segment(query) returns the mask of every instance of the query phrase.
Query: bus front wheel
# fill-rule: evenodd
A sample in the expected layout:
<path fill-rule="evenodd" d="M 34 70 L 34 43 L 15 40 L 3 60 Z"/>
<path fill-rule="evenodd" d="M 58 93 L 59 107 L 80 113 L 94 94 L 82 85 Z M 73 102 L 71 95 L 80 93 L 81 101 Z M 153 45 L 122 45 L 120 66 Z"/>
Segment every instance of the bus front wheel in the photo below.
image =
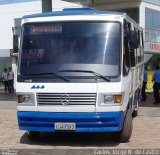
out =
<path fill-rule="evenodd" d="M 40 132 L 36 131 L 29 131 L 28 133 L 28 137 L 30 141 L 35 141 L 39 138 Z"/>
<path fill-rule="evenodd" d="M 131 115 L 127 115 L 125 118 L 122 130 L 118 132 L 114 133 L 112 133 L 113 140 L 117 142 L 122 142 L 123 143 L 128 142 L 132 134 L 133 127 L 133 123 L 132 116 Z"/>

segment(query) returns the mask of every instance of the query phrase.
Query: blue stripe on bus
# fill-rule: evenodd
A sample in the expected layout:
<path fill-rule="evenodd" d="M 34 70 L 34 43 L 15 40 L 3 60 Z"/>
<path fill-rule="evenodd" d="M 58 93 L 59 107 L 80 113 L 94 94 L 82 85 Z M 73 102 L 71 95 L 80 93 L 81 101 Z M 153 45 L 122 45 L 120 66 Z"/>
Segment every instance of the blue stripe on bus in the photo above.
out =
<path fill-rule="evenodd" d="M 64 123 L 74 123 L 76 124 L 76 128 L 74 132 L 111 132 L 120 131 L 122 128 L 126 112 L 113 112 L 93 113 L 66 113 L 46 112 L 27 112 L 19 111 L 17 112 L 19 128 L 20 130 L 35 131 L 40 131 L 57 132 L 54 128 L 54 124 L 57 122 Z"/>

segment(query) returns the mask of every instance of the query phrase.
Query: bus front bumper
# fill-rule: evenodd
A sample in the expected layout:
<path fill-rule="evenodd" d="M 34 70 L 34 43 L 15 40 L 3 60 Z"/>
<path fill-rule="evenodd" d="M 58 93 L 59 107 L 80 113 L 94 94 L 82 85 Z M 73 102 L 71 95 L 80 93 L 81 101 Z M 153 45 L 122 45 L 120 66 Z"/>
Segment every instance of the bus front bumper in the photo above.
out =
<path fill-rule="evenodd" d="M 65 113 L 45 112 L 28 112 L 19 111 L 17 112 L 18 120 L 19 130 L 36 131 L 59 132 L 58 131 L 60 130 L 55 130 L 55 123 L 71 123 L 75 124 L 75 130 L 72 131 L 74 132 L 112 132 L 121 131 L 122 129 L 125 116 L 126 112 L 125 111 L 117 112 L 111 112 L 91 113 Z M 66 130 L 62 132 L 71 132 L 68 130 Z"/>

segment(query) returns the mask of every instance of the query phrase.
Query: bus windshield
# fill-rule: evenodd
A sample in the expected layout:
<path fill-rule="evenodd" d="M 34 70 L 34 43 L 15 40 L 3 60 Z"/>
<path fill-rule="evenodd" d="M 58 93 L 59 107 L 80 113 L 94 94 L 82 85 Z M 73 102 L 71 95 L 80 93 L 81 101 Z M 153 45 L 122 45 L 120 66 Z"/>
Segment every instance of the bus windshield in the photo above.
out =
<path fill-rule="evenodd" d="M 94 76 L 89 72 L 94 72 L 103 76 L 110 77 L 117 77 L 120 73 L 120 60 L 121 38 L 121 24 L 117 22 L 104 22 L 79 21 L 75 22 L 57 22 L 35 23 L 29 23 L 24 25 L 22 31 L 22 39 L 20 52 L 19 75 L 24 77 L 28 75 L 39 74 L 51 73 L 64 75 L 68 77 L 82 77 Z M 75 72 L 76 70 L 81 72 Z"/>

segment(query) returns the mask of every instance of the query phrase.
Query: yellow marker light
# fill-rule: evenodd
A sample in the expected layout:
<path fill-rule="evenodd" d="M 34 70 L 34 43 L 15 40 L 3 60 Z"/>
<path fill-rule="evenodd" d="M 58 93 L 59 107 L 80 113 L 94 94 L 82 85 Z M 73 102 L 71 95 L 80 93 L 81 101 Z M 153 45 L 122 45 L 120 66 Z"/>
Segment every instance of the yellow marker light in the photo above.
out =
<path fill-rule="evenodd" d="M 115 95 L 115 103 L 121 103 L 122 101 L 122 95 Z"/>

